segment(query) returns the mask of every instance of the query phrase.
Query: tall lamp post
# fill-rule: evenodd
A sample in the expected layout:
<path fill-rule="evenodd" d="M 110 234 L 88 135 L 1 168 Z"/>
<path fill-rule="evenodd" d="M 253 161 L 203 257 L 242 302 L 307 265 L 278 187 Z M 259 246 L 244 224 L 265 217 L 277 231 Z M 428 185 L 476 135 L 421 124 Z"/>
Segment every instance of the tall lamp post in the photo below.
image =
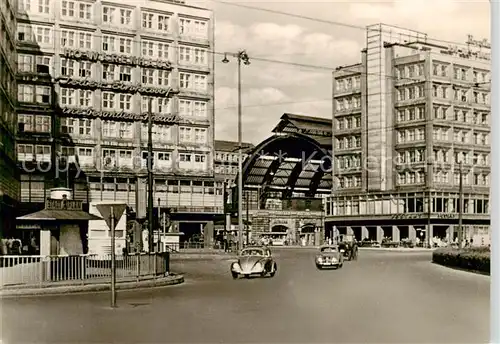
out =
<path fill-rule="evenodd" d="M 243 186 L 242 165 L 242 117 L 241 94 L 241 61 L 246 65 L 250 64 L 249 58 L 245 50 L 243 50 L 236 53 L 225 53 L 222 62 L 225 63 L 229 63 L 228 55 L 233 57 L 237 59 L 238 63 L 237 75 L 238 91 L 238 157 L 238 225 L 238 248 L 240 251 L 243 247 L 243 219 L 242 215 L 243 210 L 242 201 Z"/>

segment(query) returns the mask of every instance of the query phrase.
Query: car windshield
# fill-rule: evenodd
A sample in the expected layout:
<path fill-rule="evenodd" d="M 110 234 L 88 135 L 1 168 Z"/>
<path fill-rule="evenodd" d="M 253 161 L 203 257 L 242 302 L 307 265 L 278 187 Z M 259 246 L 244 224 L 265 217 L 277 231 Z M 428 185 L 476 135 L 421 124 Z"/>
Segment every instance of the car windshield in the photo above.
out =
<path fill-rule="evenodd" d="M 330 252 L 337 252 L 337 248 L 333 247 L 323 247 L 321 250 L 321 252 L 329 253 Z"/>
<path fill-rule="evenodd" d="M 246 249 L 241 252 L 242 257 L 243 256 L 264 256 L 264 251 L 260 249 Z"/>

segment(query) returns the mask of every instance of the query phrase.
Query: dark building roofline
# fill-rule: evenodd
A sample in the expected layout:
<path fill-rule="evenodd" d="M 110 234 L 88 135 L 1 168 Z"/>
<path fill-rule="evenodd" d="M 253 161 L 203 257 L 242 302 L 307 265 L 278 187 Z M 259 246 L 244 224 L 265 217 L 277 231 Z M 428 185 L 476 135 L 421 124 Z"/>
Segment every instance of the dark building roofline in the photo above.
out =
<path fill-rule="evenodd" d="M 236 141 L 219 140 L 215 140 L 214 144 L 215 150 L 215 151 L 234 152 L 238 149 L 238 142 Z M 254 147 L 255 145 L 251 143 L 247 142 L 242 142 L 242 146 L 243 150 L 250 149 Z"/>

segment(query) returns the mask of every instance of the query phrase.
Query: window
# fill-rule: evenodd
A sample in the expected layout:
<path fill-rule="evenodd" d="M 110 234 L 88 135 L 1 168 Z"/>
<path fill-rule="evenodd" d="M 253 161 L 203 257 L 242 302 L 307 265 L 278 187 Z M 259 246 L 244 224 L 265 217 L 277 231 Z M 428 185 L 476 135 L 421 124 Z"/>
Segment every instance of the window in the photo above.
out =
<path fill-rule="evenodd" d="M 73 106 L 77 104 L 76 97 L 76 91 L 75 89 L 61 88 L 60 91 L 60 102 L 61 106 Z"/>
<path fill-rule="evenodd" d="M 153 26 L 153 22 L 154 14 L 146 13 L 142 13 L 142 27 L 144 28 L 151 29 Z"/>
<path fill-rule="evenodd" d="M 194 141 L 197 143 L 204 144 L 207 142 L 206 129 L 202 128 L 196 128 L 195 131 L 195 137 Z"/>
<path fill-rule="evenodd" d="M 110 81 L 116 80 L 115 79 L 115 65 L 105 64 L 103 64 L 103 80 Z"/>
<path fill-rule="evenodd" d="M 180 99 L 179 102 L 179 115 L 184 116 L 194 116 L 204 118 L 207 116 L 207 103 L 205 102 L 199 101 L 195 101 Z"/>
<path fill-rule="evenodd" d="M 182 34 L 189 34 L 190 32 L 191 20 L 183 18 L 180 18 L 179 21 L 179 33 Z"/>
<path fill-rule="evenodd" d="M 31 8 L 31 0 L 18 0 L 18 11 L 21 12 L 25 12 L 23 11 L 29 12 Z"/>
<path fill-rule="evenodd" d="M 205 92 L 207 89 L 207 77 L 204 75 L 194 75 L 194 90 L 202 92 Z"/>
<path fill-rule="evenodd" d="M 85 107 L 83 108 L 92 107 L 93 105 L 93 92 L 90 90 L 79 90 L 78 93 L 78 102 L 80 107 Z"/>
<path fill-rule="evenodd" d="M 92 33 L 86 32 L 79 32 L 78 37 L 78 47 L 81 49 L 89 50 L 92 49 Z"/>
<path fill-rule="evenodd" d="M 158 15 L 158 30 L 163 31 L 168 31 L 169 29 L 169 25 L 170 17 L 163 15 Z"/>
<path fill-rule="evenodd" d="M 50 133 L 51 131 L 51 117 L 49 116 L 45 116 L 37 115 L 35 118 L 36 122 L 35 129 L 36 132 Z"/>
<path fill-rule="evenodd" d="M 119 80 L 125 82 L 130 82 L 131 80 L 131 75 L 132 77 L 131 70 L 132 70 L 130 66 L 125 66 L 121 65 L 120 68 Z"/>
<path fill-rule="evenodd" d="M 35 153 L 36 161 L 46 161 L 46 162 L 51 160 L 51 146 L 41 145 L 35 145 Z"/>
<path fill-rule="evenodd" d="M 35 115 L 27 115 L 19 114 L 18 117 L 18 123 L 23 124 L 22 129 L 20 132 L 31 132 L 35 131 L 34 120 Z"/>
<path fill-rule="evenodd" d="M 33 145 L 25 144 L 17 144 L 18 160 L 21 161 L 30 161 L 34 160 L 34 147 Z"/>
<path fill-rule="evenodd" d="M 35 90 L 36 96 L 36 102 L 38 103 L 45 104 L 49 104 L 51 99 L 50 95 L 51 91 L 51 88 L 47 86 L 36 86 Z"/>
<path fill-rule="evenodd" d="M 157 84 L 161 86 L 169 86 L 170 82 L 169 81 L 169 71 L 161 70 L 157 70 L 158 79 Z"/>
<path fill-rule="evenodd" d="M 91 20 L 92 10 L 92 5 L 88 3 L 79 3 L 79 17 L 80 19 Z"/>
<path fill-rule="evenodd" d="M 74 76 L 74 68 L 75 60 L 63 59 L 61 61 L 61 75 L 63 76 L 70 77 Z"/>
<path fill-rule="evenodd" d="M 192 128 L 184 127 L 179 127 L 179 141 L 182 142 L 193 142 L 192 132 Z"/>
<path fill-rule="evenodd" d="M 110 52 L 114 52 L 116 51 L 115 44 L 115 38 L 110 36 L 104 35 L 102 37 L 102 50 L 105 51 Z"/>
<path fill-rule="evenodd" d="M 61 132 L 64 133 L 79 136 L 85 136 L 92 137 L 92 119 L 83 119 L 65 118 L 61 118 Z"/>
<path fill-rule="evenodd" d="M 19 23 L 17 26 L 17 38 L 19 41 L 26 42 L 35 42 L 35 37 L 33 33 L 33 29 L 31 25 L 29 24 Z"/>
<path fill-rule="evenodd" d="M 104 23 L 112 24 L 114 20 L 113 19 L 115 11 L 115 8 L 107 6 L 103 6 L 102 9 L 102 19 Z"/>
<path fill-rule="evenodd" d="M 63 0 L 61 6 L 61 15 L 64 17 L 75 17 L 75 2 L 73 1 L 67 1 Z"/>
<path fill-rule="evenodd" d="M 119 41 L 119 52 L 122 53 L 130 54 L 131 52 L 132 43 L 132 39 L 128 38 L 120 38 Z"/>
<path fill-rule="evenodd" d="M 52 35 L 51 34 L 51 28 L 47 27 L 38 26 L 37 28 L 36 26 L 36 41 L 38 44 L 43 45 L 50 44 L 51 42 Z"/>
<path fill-rule="evenodd" d="M 180 46 L 179 49 L 179 62 L 182 63 L 191 63 L 192 61 L 191 55 L 192 51 L 191 52 L 191 47 Z"/>
<path fill-rule="evenodd" d="M 38 13 L 44 14 L 48 14 L 50 9 L 50 0 L 38 0 Z"/>
<path fill-rule="evenodd" d="M 191 154 L 185 154 L 181 153 L 179 154 L 180 162 L 191 162 Z"/>
<path fill-rule="evenodd" d="M 132 11 L 127 9 L 120 9 L 120 24 L 123 25 L 130 25 L 131 21 L 132 13 Z"/>
<path fill-rule="evenodd" d="M 125 111 L 130 111 L 131 109 L 131 103 L 132 95 L 128 94 L 120 94 L 119 97 L 119 109 Z"/>
<path fill-rule="evenodd" d="M 21 72 L 33 72 L 33 63 L 34 57 L 33 55 L 19 54 L 18 55 L 18 71 Z"/>
<path fill-rule="evenodd" d="M 79 64 L 79 74 L 78 72 L 79 77 L 83 78 L 87 78 L 91 77 L 91 69 L 92 65 L 91 62 L 84 61 L 80 61 Z"/>
<path fill-rule="evenodd" d="M 191 79 L 192 74 L 182 73 L 183 72 L 179 73 L 179 87 L 185 89 L 187 89 L 192 88 Z"/>
<path fill-rule="evenodd" d="M 102 92 L 102 107 L 105 109 L 114 109 L 115 105 L 114 100 L 115 102 L 115 94 L 110 92 Z"/>
<path fill-rule="evenodd" d="M 206 56 L 207 54 L 206 49 L 198 48 L 194 48 L 194 58 L 193 60 L 194 64 L 201 65 L 205 65 L 207 64 L 207 60 Z"/>

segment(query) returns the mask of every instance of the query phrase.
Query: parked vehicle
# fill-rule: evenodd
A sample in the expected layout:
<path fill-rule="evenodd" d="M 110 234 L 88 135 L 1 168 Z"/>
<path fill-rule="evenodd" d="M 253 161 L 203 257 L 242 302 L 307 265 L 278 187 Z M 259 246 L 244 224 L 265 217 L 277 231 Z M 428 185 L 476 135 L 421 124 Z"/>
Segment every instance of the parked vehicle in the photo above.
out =
<path fill-rule="evenodd" d="M 277 265 L 272 256 L 271 250 L 265 246 L 251 246 L 243 249 L 239 255 L 237 262 L 233 262 L 230 267 L 230 271 L 234 280 L 241 276 L 248 278 L 252 276 L 258 276 L 265 277 L 268 273 L 270 277 L 274 277 L 277 271 Z"/>
<path fill-rule="evenodd" d="M 319 252 L 316 256 L 315 261 L 317 269 L 322 269 L 328 267 L 338 268 L 342 268 L 344 259 L 343 255 L 340 251 L 338 246 L 334 245 L 327 245 L 320 247 Z"/>

